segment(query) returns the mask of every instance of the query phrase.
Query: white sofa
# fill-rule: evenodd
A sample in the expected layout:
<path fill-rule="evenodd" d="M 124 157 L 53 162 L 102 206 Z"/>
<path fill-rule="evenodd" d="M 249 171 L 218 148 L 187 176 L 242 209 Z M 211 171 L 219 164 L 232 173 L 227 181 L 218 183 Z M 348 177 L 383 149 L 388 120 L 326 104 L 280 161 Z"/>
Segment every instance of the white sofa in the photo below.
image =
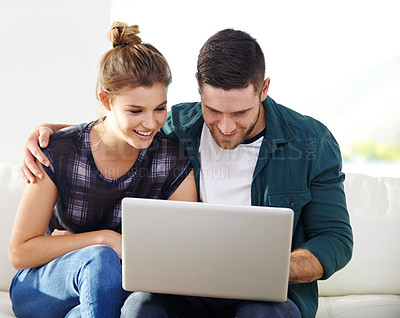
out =
<path fill-rule="evenodd" d="M 328 280 L 319 282 L 320 290 L 320 304 L 316 318 L 400 318 L 400 179 L 388 178 L 376 178 L 348 173 L 345 183 L 345 187 L 350 215 L 354 233 L 354 251 L 353 258 L 347 267 L 337 273 Z M 15 271 L 9 264 L 7 256 L 9 238 L 15 213 L 24 187 L 18 166 L 0 162 L 0 199 L 2 218 L 0 224 L 0 236 L 1 240 L 0 249 L 0 318 L 7 317 L 14 317 L 8 293 L 9 284 Z"/>

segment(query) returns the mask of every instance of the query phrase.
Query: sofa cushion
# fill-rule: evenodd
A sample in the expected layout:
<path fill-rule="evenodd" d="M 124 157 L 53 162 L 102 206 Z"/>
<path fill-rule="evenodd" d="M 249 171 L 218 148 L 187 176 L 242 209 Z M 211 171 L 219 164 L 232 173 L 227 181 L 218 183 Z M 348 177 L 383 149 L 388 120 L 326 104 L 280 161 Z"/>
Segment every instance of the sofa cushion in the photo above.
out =
<path fill-rule="evenodd" d="M 347 174 L 345 184 L 345 189 L 349 213 L 354 236 L 354 246 L 352 259 L 346 267 L 325 281 L 319 281 L 320 295 L 325 296 L 357 294 L 395 294 L 400 295 L 400 190 L 400 180 L 393 178 L 377 178 L 354 174 Z"/>
<path fill-rule="evenodd" d="M 15 317 L 15 316 L 12 309 L 11 301 L 9 295 L 9 293 L 5 291 L 0 291 L 0 318 L 11 317 Z"/>
<path fill-rule="evenodd" d="M 316 318 L 400 318 L 400 296 L 392 295 L 350 295 L 348 296 L 326 297 L 321 297 L 319 300 L 319 306 Z"/>
<path fill-rule="evenodd" d="M 25 184 L 22 179 L 19 166 L 5 163 L 0 163 L 0 197 L 1 207 L 0 236 L 0 240 L 5 243 L 0 244 L 0 290 L 4 291 L 8 291 L 11 279 L 16 271 L 13 269 L 8 260 L 8 244 L 15 215 Z"/>

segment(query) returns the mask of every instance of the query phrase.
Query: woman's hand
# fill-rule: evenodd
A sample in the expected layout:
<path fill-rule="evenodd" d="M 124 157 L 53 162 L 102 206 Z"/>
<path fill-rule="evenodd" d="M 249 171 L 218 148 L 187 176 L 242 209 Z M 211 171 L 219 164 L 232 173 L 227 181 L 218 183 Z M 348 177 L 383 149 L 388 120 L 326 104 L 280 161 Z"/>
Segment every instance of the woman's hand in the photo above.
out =
<path fill-rule="evenodd" d="M 101 230 L 97 232 L 99 232 L 101 236 L 100 243 L 101 244 L 108 246 L 114 249 L 117 253 L 120 259 L 122 259 L 122 235 L 119 233 L 112 230 Z"/>
<path fill-rule="evenodd" d="M 54 236 L 61 236 L 74 234 L 73 232 L 66 230 L 61 230 L 55 229 L 52 233 L 51 235 Z"/>
<path fill-rule="evenodd" d="M 100 238 L 99 243 L 108 246 L 112 248 L 116 251 L 120 258 L 121 260 L 122 256 L 122 238 L 121 234 L 111 230 L 99 230 L 98 233 Z M 74 233 L 70 231 L 66 230 L 60 230 L 56 229 L 52 232 L 52 236 L 58 236 L 73 235 Z M 91 233 L 96 233 L 96 231 L 94 232 L 88 232 Z"/>

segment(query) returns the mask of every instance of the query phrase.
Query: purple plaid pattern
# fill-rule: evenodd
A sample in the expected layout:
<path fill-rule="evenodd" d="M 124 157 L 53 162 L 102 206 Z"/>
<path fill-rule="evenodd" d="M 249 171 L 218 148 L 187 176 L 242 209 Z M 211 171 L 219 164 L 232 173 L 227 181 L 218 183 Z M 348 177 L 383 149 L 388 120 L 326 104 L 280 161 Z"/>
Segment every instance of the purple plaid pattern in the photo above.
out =
<path fill-rule="evenodd" d="M 121 232 L 121 200 L 125 197 L 132 197 L 166 199 L 173 193 L 188 174 L 192 168 L 182 146 L 166 138 L 162 132 L 157 133 L 150 147 L 141 151 L 140 155 L 129 172 L 117 179 L 107 179 L 96 167 L 90 147 L 89 134 L 91 128 L 95 122 L 66 128 L 52 135 L 50 145 L 43 150 L 51 163 L 51 167 L 44 167 L 46 172 L 58 188 L 59 196 L 47 230 L 48 235 L 55 229 L 65 229 L 76 233 L 104 229 L 109 229 Z"/>

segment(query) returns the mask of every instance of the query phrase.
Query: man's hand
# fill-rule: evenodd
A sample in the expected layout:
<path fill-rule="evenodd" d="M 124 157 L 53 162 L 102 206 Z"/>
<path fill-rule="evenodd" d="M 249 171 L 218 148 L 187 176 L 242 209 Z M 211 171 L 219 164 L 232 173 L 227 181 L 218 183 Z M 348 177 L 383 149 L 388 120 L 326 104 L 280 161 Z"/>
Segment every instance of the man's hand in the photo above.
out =
<path fill-rule="evenodd" d="M 24 180 L 28 183 L 36 183 L 36 177 L 43 179 L 43 174 L 38 165 L 41 163 L 47 166 L 51 165 L 48 159 L 41 150 L 40 147 L 44 148 L 48 145 L 51 133 L 52 135 L 54 131 L 50 128 L 45 126 L 39 126 L 30 134 L 25 144 L 23 149 L 24 159 L 21 168 L 22 176 Z M 38 160 L 36 162 L 35 158 Z"/>
<path fill-rule="evenodd" d="M 21 170 L 23 179 L 28 183 L 36 183 L 36 177 L 43 179 L 43 172 L 39 169 L 39 165 L 42 164 L 46 166 L 50 166 L 50 162 L 41 150 L 40 147 L 44 148 L 47 147 L 51 136 L 55 132 L 61 129 L 70 126 L 63 124 L 43 124 L 34 129 L 34 130 L 29 136 L 24 146 L 23 152 L 24 156 L 23 162 L 21 166 Z M 36 162 L 35 157 L 37 160 Z"/>
<path fill-rule="evenodd" d="M 316 280 L 322 277 L 324 273 L 323 267 L 317 258 L 309 251 L 305 249 L 297 249 L 291 253 L 290 263 L 289 284 L 308 283 Z"/>

